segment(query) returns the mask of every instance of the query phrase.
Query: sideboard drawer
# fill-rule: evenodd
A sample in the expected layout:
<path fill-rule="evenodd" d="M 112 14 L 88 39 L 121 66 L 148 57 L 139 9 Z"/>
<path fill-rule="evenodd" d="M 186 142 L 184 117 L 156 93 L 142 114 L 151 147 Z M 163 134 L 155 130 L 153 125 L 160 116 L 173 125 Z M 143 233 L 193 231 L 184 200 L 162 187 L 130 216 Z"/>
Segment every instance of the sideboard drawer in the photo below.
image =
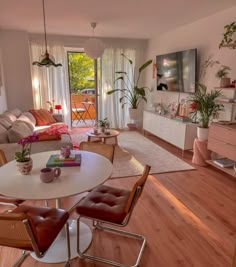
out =
<path fill-rule="evenodd" d="M 226 157 L 232 160 L 236 161 L 236 146 L 232 145 L 228 143 L 223 142 L 223 141 L 210 137 L 209 136 L 208 143 L 208 149 Z"/>
<path fill-rule="evenodd" d="M 222 127 L 221 125 L 211 124 L 210 128 L 209 129 L 209 138 L 212 138 L 223 141 L 225 143 L 230 144 L 234 146 L 236 146 L 236 132 L 234 128 L 228 127 Z"/>

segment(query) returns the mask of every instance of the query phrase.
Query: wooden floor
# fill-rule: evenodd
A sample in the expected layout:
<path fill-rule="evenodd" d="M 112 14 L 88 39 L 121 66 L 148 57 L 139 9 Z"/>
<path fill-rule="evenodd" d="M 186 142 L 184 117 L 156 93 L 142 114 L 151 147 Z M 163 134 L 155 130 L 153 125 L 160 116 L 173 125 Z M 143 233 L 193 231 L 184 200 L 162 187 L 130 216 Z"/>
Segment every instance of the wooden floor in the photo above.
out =
<path fill-rule="evenodd" d="M 134 212 L 128 228 L 131 230 L 145 235 L 147 239 L 147 244 L 141 261 L 140 266 L 151 267 L 231 267 L 233 257 L 234 247 L 236 243 L 236 180 L 233 178 L 211 167 L 199 167 L 195 166 L 197 170 L 159 174 L 150 176 L 145 187 L 143 194 Z M 118 236 L 95 232 L 93 242 L 89 251 L 98 255 L 103 255 L 132 265 L 137 249 L 137 245 L 136 241 L 124 239 Z M 19 250 L 0 247 L 0 267 L 7 267 L 11 265 L 20 252 Z M 138 177 L 131 177 L 112 180 L 106 183 L 108 184 L 125 188 L 130 188 Z M 181 157 L 181 151 L 178 149 L 150 135 L 147 137 L 152 140 L 177 156 Z M 28 267 L 56 266 L 55 267 L 63 266 L 63 264 L 45 264 L 35 261 L 29 256 L 21 266 Z M 108 266 L 103 264 L 94 263 L 90 261 L 81 260 L 77 258 L 71 262 L 71 267 L 79 266 L 81 267 Z M 64 199 L 63 203 L 65 208 L 69 207 L 75 202 L 75 198 Z M 191 163 L 192 154 L 190 152 L 185 154 L 184 161 Z"/>

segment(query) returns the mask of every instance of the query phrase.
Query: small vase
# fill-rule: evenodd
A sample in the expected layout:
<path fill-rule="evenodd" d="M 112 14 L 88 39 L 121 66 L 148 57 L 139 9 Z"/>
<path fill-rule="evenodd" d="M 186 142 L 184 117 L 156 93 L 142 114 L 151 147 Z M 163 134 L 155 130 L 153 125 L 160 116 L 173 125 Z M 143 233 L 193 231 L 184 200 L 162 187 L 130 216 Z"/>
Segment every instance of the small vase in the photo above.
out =
<path fill-rule="evenodd" d="M 16 165 L 18 170 L 21 174 L 26 175 L 30 173 L 32 169 L 33 165 L 33 162 L 31 158 L 28 161 L 24 162 L 20 162 L 16 161 Z"/>

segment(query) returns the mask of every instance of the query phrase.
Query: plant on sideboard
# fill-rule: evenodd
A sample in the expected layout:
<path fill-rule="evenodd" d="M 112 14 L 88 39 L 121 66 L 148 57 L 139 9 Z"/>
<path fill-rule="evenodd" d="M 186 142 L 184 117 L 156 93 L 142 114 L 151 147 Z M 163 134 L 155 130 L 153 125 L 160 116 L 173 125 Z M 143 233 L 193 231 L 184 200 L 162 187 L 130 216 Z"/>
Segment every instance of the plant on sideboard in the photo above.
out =
<path fill-rule="evenodd" d="M 144 87 L 139 86 L 140 77 L 143 70 L 147 68 L 152 62 L 152 60 L 149 60 L 144 63 L 138 70 L 138 75 L 139 76 L 135 77 L 135 72 L 134 68 L 133 61 L 123 54 L 121 54 L 124 58 L 124 60 L 128 61 L 131 75 L 131 78 L 128 73 L 129 72 L 123 71 L 116 71 L 115 73 L 119 75 L 120 76 L 115 79 L 115 84 L 119 81 L 123 82 L 122 83 L 122 88 L 120 88 L 108 91 L 107 95 L 110 95 L 114 93 L 121 92 L 121 96 L 118 101 L 122 104 L 122 109 L 127 103 L 131 109 L 136 110 L 141 102 L 143 101 L 147 102 L 145 90 L 145 89 L 149 87 L 142 86 Z"/>
<path fill-rule="evenodd" d="M 207 92 L 207 87 L 203 84 L 198 84 L 198 87 L 196 91 L 188 100 L 189 102 L 190 100 L 190 113 L 191 113 L 193 117 L 198 117 L 199 123 L 199 128 L 201 128 L 208 129 L 210 121 L 218 116 L 219 111 L 223 110 L 224 106 L 222 104 L 216 103 L 216 101 L 217 97 L 221 96 L 221 90 L 216 89 L 209 92 Z"/>

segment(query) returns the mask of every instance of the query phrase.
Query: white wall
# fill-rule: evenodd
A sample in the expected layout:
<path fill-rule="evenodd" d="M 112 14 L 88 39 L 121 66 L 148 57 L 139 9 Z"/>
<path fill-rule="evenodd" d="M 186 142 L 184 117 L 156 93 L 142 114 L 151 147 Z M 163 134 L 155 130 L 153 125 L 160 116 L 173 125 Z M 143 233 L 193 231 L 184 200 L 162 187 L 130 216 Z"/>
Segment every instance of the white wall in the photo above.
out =
<path fill-rule="evenodd" d="M 33 107 L 32 85 L 31 78 L 30 60 L 28 34 L 22 31 L 0 31 L 1 39 L 2 61 L 4 78 L 5 90 L 6 88 L 7 105 L 8 109 L 12 109 L 17 107 L 23 110 L 27 110 Z"/>
<path fill-rule="evenodd" d="M 193 48 L 198 48 L 198 65 L 207 59 L 210 55 L 214 55 L 213 59 L 219 60 L 221 64 L 229 66 L 232 70 L 230 76 L 232 80 L 236 80 L 236 51 L 228 48 L 218 48 L 220 42 L 222 38 L 222 34 L 224 30 L 224 25 L 228 24 L 235 21 L 236 15 L 236 6 L 234 7 L 223 11 L 211 16 L 181 27 L 177 28 L 174 30 L 161 35 L 159 35 L 149 40 L 147 53 L 147 57 L 156 60 L 156 55 Z M 162 92 L 156 92 L 156 79 L 152 79 L 152 74 L 147 72 L 146 79 L 146 84 L 150 87 L 154 89 L 154 91 L 148 95 L 148 103 L 147 108 L 150 107 L 150 103 L 163 101 L 166 105 L 173 101 L 177 101 L 178 97 L 178 93 Z M 213 67 L 208 69 L 204 80 L 203 81 L 208 87 L 208 91 L 219 85 L 219 81 L 215 76 L 215 74 L 218 69 Z M 179 98 L 185 98 L 188 94 L 184 94 Z M 230 107 L 228 106 L 226 110 Z"/>

